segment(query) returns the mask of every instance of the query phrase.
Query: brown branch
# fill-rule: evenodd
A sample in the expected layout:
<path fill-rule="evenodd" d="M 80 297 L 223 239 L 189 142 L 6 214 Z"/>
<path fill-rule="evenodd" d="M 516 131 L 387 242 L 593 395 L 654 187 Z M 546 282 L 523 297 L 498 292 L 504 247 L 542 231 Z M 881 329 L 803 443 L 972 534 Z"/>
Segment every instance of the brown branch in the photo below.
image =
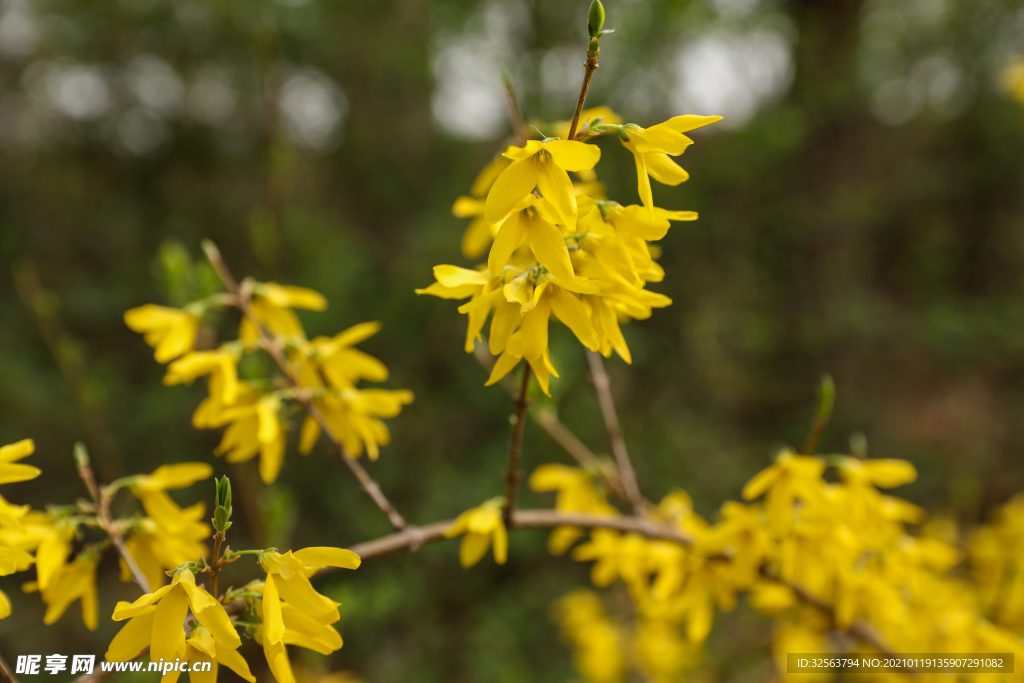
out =
<path fill-rule="evenodd" d="M 519 393 L 515 403 L 516 411 L 512 428 L 511 440 L 508 458 L 508 468 L 505 476 L 506 482 L 507 500 L 504 512 L 505 525 L 510 528 L 514 525 L 517 500 L 518 485 L 522 475 L 519 469 L 528 402 L 528 392 L 531 375 L 531 369 L 529 363 L 524 363 L 523 373 Z"/>
<path fill-rule="evenodd" d="M 646 506 L 638 486 L 635 473 L 625 444 L 610 388 L 610 382 L 600 355 L 592 351 L 587 351 L 587 356 L 611 447 L 617 464 L 619 476 L 627 499 L 638 517 L 644 512 Z"/>
<path fill-rule="evenodd" d="M 111 517 L 110 510 L 111 495 L 106 491 L 98 487 L 90 462 L 88 454 L 84 444 L 78 443 L 75 447 L 75 460 L 78 473 L 94 502 L 98 526 L 108 537 L 129 569 L 136 584 L 146 593 L 152 592 L 148 580 L 125 545 L 123 534 Z"/>
<path fill-rule="evenodd" d="M 594 71 L 598 68 L 597 55 L 588 52 L 588 57 L 584 64 L 586 70 L 573 118 L 571 124 L 567 139 L 573 140 L 577 131 L 581 114 L 583 110 L 589 87 Z"/>
<path fill-rule="evenodd" d="M 362 489 L 388 518 L 394 528 L 401 530 L 407 527 L 407 523 L 382 491 L 379 485 L 364 468 L 347 450 L 332 430 L 310 395 L 302 390 L 302 386 L 289 364 L 280 343 L 270 330 L 255 315 L 251 306 L 251 293 L 246 286 L 240 286 L 229 270 L 216 246 L 210 240 L 204 240 L 203 247 L 209 261 L 234 299 L 232 304 L 238 307 L 258 332 L 261 346 L 273 359 L 292 386 L 298 390 L 296 398 L 317 422 L 333 449 L 359 482 Z"/>
<path fill-rule="evenodd" d="M 536 406 L 530 409 L 530 414 L 538 425 L 546 432 L 582 467 L 599 473 L 612 493 L 625 499 L 624 491 L 613 464 L 609 461 L 600 459 L 583 443 L 575 435 L 558 417 L 554 410 L 541 406 Z M 474 356 L 486 371 L 491 372 L 494 361 L 484 344 L 477 344 L 474 350 Z M 516 389 L 507 377 L 498 383 L 515 399 Z"/>
<path fill-rule="evenodd" d="M 224 532 L 218 530 L 214 535 L 214 545 L 212 553 L 212 560 L 208 568 L 209 577 L 210 593 L 215 599 L 218 599 L 218 580 L 219 574 L 226 562 L 221 556 L 221 549 L 225 536 Z"/>
<path fill-rule="evenodd" d="M 6 683 L 18 683 L 18 680 L 1 654 L 0 655 L 0 678 Z"/>

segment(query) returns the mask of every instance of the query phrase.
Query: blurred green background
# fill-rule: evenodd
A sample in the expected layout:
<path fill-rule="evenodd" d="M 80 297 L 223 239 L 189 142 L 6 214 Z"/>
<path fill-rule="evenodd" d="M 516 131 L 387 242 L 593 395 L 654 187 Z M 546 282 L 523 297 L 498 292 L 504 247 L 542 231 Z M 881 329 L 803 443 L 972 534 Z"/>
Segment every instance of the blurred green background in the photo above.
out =
<path fill-rule="evenodd" d="M 213 238 L 236 273 L 315 288 L 331 300 L 327 313 L 302 315 L 310 334 L 331 334 L 363 320 L 382 320 L 383 332 L 360 346 L 392 369 L 386 388 L 412 388 L 417 400 L 392 422 L 393 442 L 370 468 L 411 522 L 442 520 L 501 492 L 511 401 L 462 350 L 465 321 L 452 302 L 415 295 L 438 263 L 468 265 L 458 248 L 465 221 L 450 216 L 450 205 L 510 134 L 498 76 L 511 72 L 528 119 L 569 119 L 582 75 L 588 2 L 409 0 L 110 0 L 1 0 L 0 28 L 0 444 L 31 436 L 44 477 L 2 490 L 15 503 L 69 502 L 85 494 L 71 460 L 73 442 L 84 439 L 104 480 L 184 460 L 207 461 L 236 481 L 234 546 L 349 545 L 387 532 L 386 524 L 323 443 L 306 459 L 289 450 L 282 476 L 273 487 L 260 485 L 253 462 L 234 470 L 211 454 L 220 436 L 189 425 L 203 386 L 165 388 L 151 350 L 121 321 L 124 310 L 149 302 L 180 305 L 213 286 L 198 241 Z M 784 445 L 803 442 L 820 376 L 829 371 L 839 388 L 836 412 L 821 448 L 845 451 L 851 434 L 865 434 L 873 456 L 909 458 L 921 474 L 902 494 L 969 527 L 1024 484 L 1024 160 L 1024 107 L 1000 86 L 1005 67 L 1024 50 L 1024 3 L 1012 0 L 608 0 L 606 37 L 588 104 L 607 104 L 644 126 L 684 113 L 726 115 L 680 158 L 693 179 L 677 188 L 655 187 L 658 205 L 701 212 L 699 222 L 676 224 L 662 243 L 666 280 L 651 287 L 676 303 L 625 330 L 635 362 L 607 362 L 627 439 L 644 492 L 655 500 L 677 486 L 692 493 L 699 512 L 709 517 Z M 460 569 L 454 542 L 371 562 L 320 584 L 342 603 L 344 648 L 329 658 L 296 650 L 292 658 L 316 668 L 352 670 L 368 681 L 566 681 L 574 674 L 548 609 L 551 601 L 587 578 L 587 567 L 546 554 L 542 532 L 515 533 L 508 565 Z M 101 628 L 85 632 L 75 604 L 57 624 L 44 628 L 39 596 L 19 593 L 25 574 L 0 579 L 15 612 L 0 624 L 0 649 L 9 661 L 22 653 L 103 653 L 117 626 L 105 617 L 136 589 L 113 578 L 117 564 L 107 557 L 101 589 Z M 696 680 L 768 680 L 768 624 L 741 609 L 717 622 Z M 597 452 L 609 452 L 581 349 L 564 327 L 553 331 L 554 404 L 565 423 Z M 605 141 L 602 176 L 615 200 L 637 202 L 633 161 L 625 151 Z M 534 424 L 526 426 L 525 468 L 568 459 Z M 182 504 L 213 498 L 212 482 L 175 493 Z M 241 561 L 221 580 L 240 584 L 257 574 Z M 550 500 L 524 491 L 524 506 L 550 505 Z"/>

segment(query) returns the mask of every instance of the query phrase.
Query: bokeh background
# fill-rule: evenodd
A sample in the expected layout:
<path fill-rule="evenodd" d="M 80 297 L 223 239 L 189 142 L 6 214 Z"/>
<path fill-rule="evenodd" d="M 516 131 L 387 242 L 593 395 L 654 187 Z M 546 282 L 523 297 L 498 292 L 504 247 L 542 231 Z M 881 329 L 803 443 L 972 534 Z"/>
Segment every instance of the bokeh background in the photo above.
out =
<path fill-rule="evenodd" d="M 527 119 L 566 120 L 576 100 L 585 48 L 586 1 L 252 0 L 0 0 L 0 444 L 32 436 L 43 478 L 3 489 L 13 503 L 70 502 L 84 494 L 71 458 L 74 441 L 86 441 L 103 480 L 184 460 L 207 461 L 236 481 L 234 546 L 349 545 L 387 532 L 386 524 L 323 445 L 305 459 L 290 451 L 279 482 L 264 488 L 252 466 L 231 468 L 211 454 L 220 434 L 191 429 L 202 386 L 165 388 L 151 350 L 121 321 L 124 310 L 148 302 L 181 305 L 217 286 L 198 249 L 201 238 L 213 238 L 236 273 L 316 288 L 331 300 L 327 313 L 302 315 L 310 333 L 333 333 L 363 320 L 381 320 L 384 332 L 361 345 L 391 367 L 387 388 L 411 387 L 418 399 L 391 423 L 394 440 L 371 469 L 408 518 L 419 523 L 444 519 L 501 492 L 511 401 L 462 348 L 465 321 L 452 302 L 415 295 L 438 263 L 468 265 L 458 248 L 465 221 L 450 216 L 450 205 L 511 133 L 498 74 L 511 73 Z M 659 206 L 700 211 L 700 221 L 675 225 L 661 244 L 667 279 L 654 287 L 676 303 L 625 330 L 635 361 L 607 363 L 643 490 L 654 500 L 680 486 L 709 517 L 785 444 L 800 444 L 808 428 L 820 375 L 831 372 L 839 391 L 835 415 L 821 445 L 827 453 L 846 450 L 851 435 L 865 435 L 872 456 L 907 458 L 921 476 L 903 495 L 968 527 L 1024 485 L 1024 83 L 1014 97 L 1014 63 L 1024 52 L 1024 5 L 1018 0 L 607 0 L 607 36 L 588 103 L 608 105 L 642 126 L 679 114 L 724 114 L 680 159 L 693 178 L 677 188 L 655 187 Z M 367 681 L 567 681 L 574 673 L 550 611 L 550 602 L 587 578 L 587 566 L 547 556 L 541 531 L 515 534 L 508 565 L 460 569 L 454 542 L 375 561 L 320 584 L 342 603 L 344 648 L 329 658 L 296 650 L 296 659 L 312 669 L 351 670 Z M 19 576 L 0 579 L 15 604 L 13 617 L 0 622 L 0 649 L 9 660 L 21 653 L 102 653 L 117 626 L 104 617 L 136 589 L 117 582 L 111 557 L 101 587 L 101 628 L 85 632 L 75 605 L 55 626 L 43 627 L 39 596 L 19 593 Z M 768 626 L 742 607 L 717 622 L 696 680 L 771 680 Z M 567 425 L 597 452 L 609 452 L 581 349 L 564 327 L 553 332 L 554 359 L 561 372 L 551 402 Z M 616 144 L 602 143 L 609 195 L 629 204 L 637 201 L 632 158 Z M 525 467 L 569 459 L 534 425 L 526 426 Z M 212 498 L 212 483 L 175 493 L 181 504 Z M 230 569 L 239 584 L 256 575 L 239 562 Z M 525 506 L 551 502 L 525 491 Z"/>

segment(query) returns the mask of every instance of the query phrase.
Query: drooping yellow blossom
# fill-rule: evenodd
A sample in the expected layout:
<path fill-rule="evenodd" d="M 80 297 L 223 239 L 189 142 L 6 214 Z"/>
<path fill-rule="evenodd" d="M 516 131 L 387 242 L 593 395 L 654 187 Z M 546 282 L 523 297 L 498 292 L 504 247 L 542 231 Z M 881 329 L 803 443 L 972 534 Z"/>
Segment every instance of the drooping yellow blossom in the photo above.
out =
<path fill-rule="evenodd" d="M 193 416 L 193 425 L 199 428 L 216 428 L 228 425 L 218 446 L 214 451 L 216 455 L 226 455 L 226 460 L 233 463 L 247 461 L 260 454 L 259 468 L 261 479 L 268 484 L 275 481 L 283 462 L 287 437 L 287 424 L 281 415 L 284 399 L 278 391 L 262 395 L 246 382 L 239 383 L 235 404 L 226 404 L 218 397 L 220 385 L 211 379 L 209 396 L 197 409 Z"/>
<path fill-rule="evenodd" d="M 503 155 L 513 161 L 497 178 L 488 193 L 485 204 L 485 219 L 491 224 L 501 224 L 512 212 L 526 208 L 519 205 L 530 196 L 535 187 L 539 189 L 541 194 L 551 205 L 563 225 L 571 232 L 575 232 L 578 208 L 574 190 L 567 171 L 591 170 L 600 158 L 600 148 L 576 141 L 548 139 L 543 141 L 530 140 L 522 147 L 510 146 Z M 499 228 L 496 240 L 501 236 L 503 225 Z"/>
<path fill-rule="evenodd" d="M 40 588 L 40 593 L 47 606 L 43 624 L 53 624 L 60 618 L 73 601 L 80 599 L 83 624 L 91 631 L 96 630 L 98 617 L 98 599 L 95 576 L 99 558 L 95 553 L 83 552 L 73 561 L 62 566 L 56 575 L 45 588 Z"/>
<path fill-rule="evenodd" d="M 162 527 L 172 533 L 180 533 L 192 520 L 191 515 L 182 515 L 182 509 L 167 495 L 166 491 L 184 488 L 198 481 L 211 477 L 214 469 L 206 463 L 189 462 L 161 466 L 148 475 L 140 475 L 135 477 L 130 488 L 131 493 L 141 501 L 149 517 L 153 519 Z"/>
<path fill-rule="evenodd" d="M 161 363 L 166 363 L 193 350 L 200 322 L 200 316 L 188 310 L 172 308 L 150 304 L 131 309 L 124 314 L 124 319 L 128 327 L 136 332 L 143 333 L 146 343 L 155 349 L 155 359 Z"/>
<path fill-rule="evenodd" d="M 617 683 L 624 680 L 627 672 L 627 662 L 625 654 L 625 635 L 620 627 L 607 618 L 599 597 L 591 591 L 579 589 L 559 599 L 555 604 L 555 614 L 561 626 L 562 636 L 573 646 L 575 666 L 588 683 Z"/>
<path fill-rule="evenodd" d="M 379 457 L 379 447 L 390 443 L 390 431 L 381 418 L 392 418 L 399 414 L 403 406 L 413 402 L 413 393 L 408 390 L 363 389 L 342 391 L 336 394 L 325 394 L 317 397 L 314 401 L 332 432 L 341 442 L 350 456 L 359 457 L 365 450 L 371 461 Z M 300 437 L 300 453 L 310 453 L 322 429 L 319 423 L 311 417 L 306 417 Z"/>
<path fill-rule="evenodd" d="M 173 529 L 167 529 L 155 520 L 147 517 L 139 520 L 126 541 L 126 548 L 148 581 L 150 588 L 160 587 L 168 580 L 164 570 L 171 570 L 189 561 L 207 555 L 207 548 L 204 542 L 211 534 L 211 527 L 202 521 L 206 511 L 205 504 L 201 502 L 184 509 L 177 507 L 176 503 L 170 501 L 178 510 L 176 516 L 179 522 Z M 121 578 L 123 582 L 132 580 L 131 568 L 120 558 Z"/>
<path fill-rule="evenodd" d="M 502 517 L 504 502 L 503 498 L 495 498 L 458 516 L 452 525 L 444 533 L 445 538 L 452 538 L 463 535 L 459 556 L 461 565 L 468 568 L 476 564 L 481 559 L 493 541 L 493 555 L 496 563 L 503 564 L 507 561 L 508 542 L 507 531 Z"/>
<path fill-rule="evenodd" d="M 251 309 L 256 318 L 273 333 L 287 338 L 304 339 L 305 333 L 298 318 L 292 309 L 297 308 L 316 311 L 326 310 L 327 304 L 326 297 L 311 289 L 268 282 L 259 284 L 254 288 Z M 239 339 L 245 342 L 257 341 L 259 335 L 256 328 L 248 318 L 242 318 L 239 334 Z"/>
<path fill-rule="evenodd" d="M 108 661 L 126 661 L 136 658 L 148 645 L 151 660 L 173 661 L 177 658 L 187 659 L 186 644 L 185 619 L 190 610 L 197 621 L 213 636 L 217 649 L 234 650 L 240 646 L 241 641 L 224 607 L 201 586 L 197 586 L 192 571 L 186 567 L 175 570 L 171 583 L 139 598 L 134 603 L 118 602 L 111 618 L 115 621 L 129 620 L 111 642 L 105 656 Z"/>
<path fill-rule="evenodd" d="M 233 404 L 237 399 L 239 388 L 237 367 L 242 349 L 238 344 L 229 343 L 214 351 L 199 351 L 190 353 L 170 364 L 163 380 L 165 385 L 190 384 L 199 377 L 210 375 L 215 377 L 220 400 L 227 405 Z"/>
<path fill-rule="evenodd" d="M 797 455 L 790 450 L 783 450 L 777 456 L 774 464 L 755 475 L 743 488 L 742 495 L 745 500 L 753 500 L 768 492 L 766 513 L 773 529 L 778 532 L 791 523 L 791 508 L 794 500 L 799 499 L 808 504 L 818 503 L 821 499 L 820 479 L 825 469 L 825 463 L 819 458 L 809 456 Z"/>
<path fill-rule="evenodd" d="M 186 656 L 189 663 L 189 671 L 190 683 L 216 683 L 220 664 L 226 666 L 244 679 L 252 683 L 256 683 L 256 678 L 252 674 L 246 661 L 235 649 L 221 645 L 209 630 L 201 625 L 195 627 L 186 640 Z M 175 683 L 180 672 L 172 671 L 161 678 L 161 683 Z M 211 662 L 210 671 L 202 671 L 194 665 L 201 662 Z"/>
<path fill-rule="evenodd" d="M 254 637 L 263 647 L 268 664 L 278 683 L 295 683 L 285 646 L 292 643 L 327 655 L 343 646 L 341 637 L 330 625 L 339 619 L 338 604 L 316 592 L 307 578 L 323 566 L 357 569 L 361 562 L 359 555 L 348 550 L 326 547 L 313 547 L 281 554 L 275 551 L 266 551 L 260 554 L 260 566 L 268 573 L 262 589 L 262 599 L 256 607 L 262 623 Z"/>
<path fill-rule="evenodd" d="M 530 475 L 529 484 L 532 490 L 539 492 L 557 491 L 555 509 L 564 512 L 580 512 L 594 514 L 613 514 L 617 512 L 594 487 L 594 476 L 580 469 L 557 464 L 547 464 L 539 467 Z M 549 551 L 560 556 L 585 533 L 580 527 L 562 526 L 553 530 L 548 540 Z"/>
<path fill-rule="evenodd" d="M 12 505 L 0 497 L 0 537 L 0 577 L 25 570 L 36 561 L 27 551 L 31 549 L 31 542 L 27 548 L 22 540 L 26 530 L 21 521 L 29 514 L 27 508 Z M 19 482 L 33 479 L 41 473 L 38 468 L 15 462 L 34 453 L 34 442 L 30 439 L 26 439 L 0 448 L 0 484 Z M 8 617 L 12 611 L 7 595 L 0 590 L 0 619 Z"/>
<path fill-rule="evenodd" d="M 623 145 L 633 153 L 637 170 L 639 195 L 644 206 L 651 211 L 654 207 L 650 177 L 664 184 L 676 185 L 688 179 L 688 174 L 672 160 L 670 156 L 679 156 L 693 141 L 683 134 L 691 130 L 705 126 L 721 120 L 721 116 L 678 116 L 646 129 L 633 124 L 625 124 L 620 129 L 620 139 Z"/>
<path fill-rule="evenodd" d="M 366 322 L 354 326 L 330 338 L 318 337 L 302 347 L 296 355 L 300 363 L 299 376 L 301 383 L 305 386 L 316 387 L 328 385 L 337 389 L 353 389 L 360 380 L 365 379 L 375 382 L 387 381 L 389 374 L 387 368 L 380 360 L 353 347 L 357 344 L 374 335 L 382 328 L 379 322 Z"/>

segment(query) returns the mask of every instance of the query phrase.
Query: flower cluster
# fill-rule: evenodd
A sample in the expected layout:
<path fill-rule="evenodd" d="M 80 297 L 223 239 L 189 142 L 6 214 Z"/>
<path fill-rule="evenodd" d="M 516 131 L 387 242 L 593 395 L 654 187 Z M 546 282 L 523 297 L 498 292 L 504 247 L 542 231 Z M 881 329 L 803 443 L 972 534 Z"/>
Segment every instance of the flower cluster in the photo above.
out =
<path fill-rule="evenodd" d="M 0 495 L 0 577 L 25 570 L 36 561 L 29 552 L 34 549 L 31 543 L 25 543 L 26 534 L 25 519 L 29 512 L 28 506 L 13 505 Z M 26 439 L 0 448 L 0 484 L 14 483 L 34 479 L 42 473 L 38 468 L 17 462 L 33 453 L 35 448 L 34 443 L 31 439 Z M 0 591 L 0 619 L 10 616 L 11 606 L 7 595 Z"/>
<path fill-rule="evenodd" d="M 308 413 L 301 428 L 298 449 L 304 455 L 312 451 L 325 424 L 350 457 L 358 457 L 365 451 L 372 460 L 378 457 L 379 447 L 390 442 L 390 433 L 382 419 L 394 417 L 414 398 L 408 390 L 358 389 L 357 384 L 363 379 L 380 383 L 388 378 L 388 370 L 379 360 L 353 347 L 381 329 L 378 323 L 362 323 L 331 337 L 308 338 L 294 309 L 324 311 L 328 301 L 318 292 L 305 288 L 247 281 L 243 286 L 246 304 L 240 304 L 239 297 L 219 293 L 178 310 L 150 304 L 129 310 L 124 319 L 130 328 L 145 335 L 146 342 L 155 348 L 156 360 L 169 364 L 163 383 L 170 385 L 189 383 L 201 377 L 208 377 L 208 395 L 193 414 L 193 426 L 204 429 L 226 428 L 216 452 L 231 462 L 244 462 L 259 455 L 259 473 L 265 484 L 275 481 L 283 463 L 289 430 L 289 419 L 297 400 L 315 408 L 316 414 Z M 206 310 L 240 305 L 245 313 L 236 339 L 223 343 L 215 349 L 196 350 L 197 333 Z M 239 376 L 239 366 L 248 354 L 273 353 L 285 366 L 283 374 Z"/>
<path fill-rule="evenodd" d="M 586 111 L 586 124 L 571 140 L 553 137 L 512 145 L 484 168 L 472 186 L 471 196 L 458 198 L 452 210 L 456 216 L 473 218 L 463 238 L 463 253 L 471 259 L 489 250 L 486 264 L 473 269 L 444 264 L 434 268 L 435 283 L 416 292 L 451 299 L 470 299 L 458 309 L 469 316 L 465 350 L 472 351 L 489 319 L 487 346 L 498 357 L 487 384 L 498 382 L 525 358 L 546 394 L 551 376 L 559 376 L 551 360 L 548 339 L 549 321 L 553 318 L 567 325 L 584 347 L 609 357 L 613 351 L 629 363 L 632 358 L 619 324 L 624 320 L 649 318 L 653 309 L 668 306 L 672 300 L 645 287 L 662 280 L 665 274 L 655 260 L 657 249 L 649 244 L 665 237 L 672 221 L 695 221 L 696 212 L 666 210 L 654 205 L 650 179 L 673 186 L 685 181 L 689 175 L 672 160 L 693 142 L 684 133 L 720 120 L 718 116 L 679 116 L 649 128 L 626 123 L 608 109 Z M 613 133 L 634 157 L 637 173 L 640 204 L 624 205 L 608 199 L 593 170 L 602 156 L 600 147 L 585 141 Z M 555 124 L 549 128 L 568 136 L 568 124 Z"/>
<path fill-rule="evenodd" d="M 678 490 L 648 512 L 650 522 L 673 529 L 692 541 L 683 544 L 598 528 L 571 553 L 575 560 L 592 562 L 591 582 L 601 589 L 621 580 L 631 598 L 636 622 L 634 644 L 629 648 L 620 634 L 614 639 L 594 597 L 574 593 L 559 603 L 560 621 L 576 651 L 580 671 L 590 681 L 621 681 L 625 676 L 602 677 L 628 660 L 652 681 L 673 680 L 693 661 L 694 648 L 708 637 L 716 610 L 731 611 L 741 593 L 748 594 L 751 606 L 775 619 L 775 651 L 783 668 L 787 652 L 835 652 L 829 634 L 869 622 L 894 652 L 1024 652 L 1024 646 L 1014 631 L 1024 626 L 1020 554 L 1024 544 L 1024 498 L 1017 497 L 1000 511 L 993 524 L 975 532 L 970 547 L 975 586 L 967 586 L 956 572 L 963 559 L 948 525 L 926 523 L 921 508 L 881 491 L 914 481 L 917 471 L 903 460 L 870 460 L 849 456 L 807 456 L 781 451 L 774 464 L 753 477 L 741 492 L 748 503 L 725 502 L 714 524 L 694 513 L 689 497 Z M 608 514 L 599 483 L 586 472 L 548 464 L 536 471 L 530 483 L 538 491 L 557 491 L 559 510 Z M 563 552 L 567 544 L 562 531 L 552 534 L 552 551 Z M 810 602 L 832 607 L 828 619 Z M 828 468 L 835 472 L 835 482 L 825 478 Z"/>

